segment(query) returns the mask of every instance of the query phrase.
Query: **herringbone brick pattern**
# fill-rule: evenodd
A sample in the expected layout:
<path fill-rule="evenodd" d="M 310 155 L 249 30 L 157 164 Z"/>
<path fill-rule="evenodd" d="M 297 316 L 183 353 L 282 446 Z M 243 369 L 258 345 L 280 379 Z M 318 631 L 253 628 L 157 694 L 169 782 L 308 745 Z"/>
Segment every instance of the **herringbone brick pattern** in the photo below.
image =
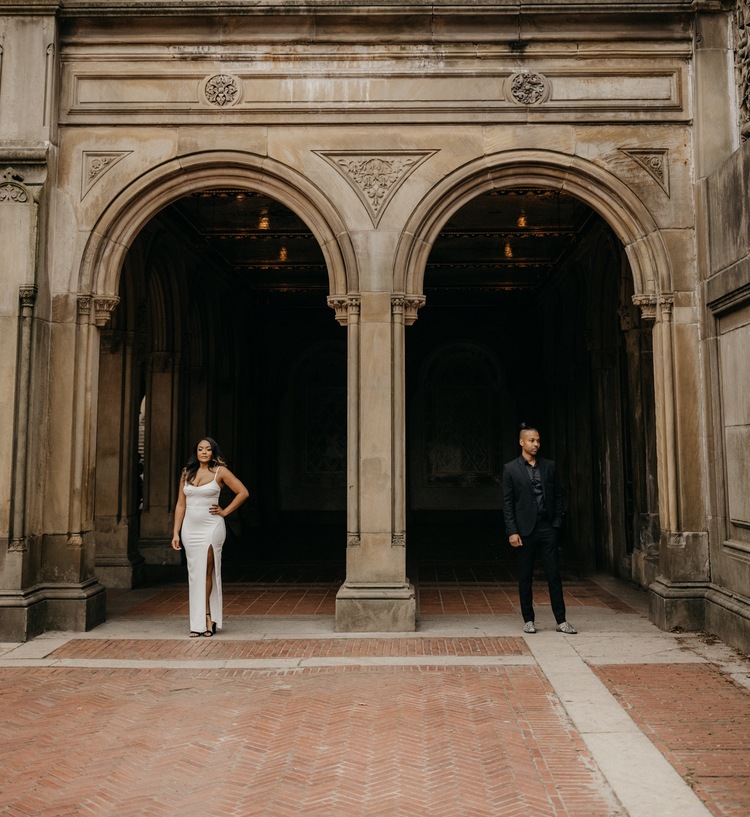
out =
<path fill-rule="evenodd" d="M 724 817 L 748 817 L 750 813 L 750 697 L 747 690 L 736 685 L 731 679 L 709 664 L 649 665 L 592 666 L 600 678 L 621 701 L 637 724 L 667 758 L 714 814 Z"/>
<path fill-rule="evenodd" d="M 511 581 L 482 583 L 459 577 L 450 578 L 453 572 L 444 574 L 441 581 L 420 581 L 417 586 L 417 597 L 420 615 L 498 615 L 519 614 L 517 583 Z M 337 582 L 326 585 L 240 584 L 224 583 L 224 616 L 243 615 L 335 615 L 335 596 L 341 585 Z M 583 580 L 565 582 L 564 589 L 566 605 L 572 610 L 578 607 L 597 607 L 626 612 L 634 612 L 628 605 L 594 582 Z M 188 616 L 188 596 L 186 583 L 163 588 L 151 598 L 133 607 L 127 615 L 162 616 Z M 546 585 L 541 577 L 535 584 L 535 604 L 540 607 L 550 606 Z"/>
<path fill-rule="evenodd" d="M 368 817 L 612 817 L 622 814 L 577 733 L 571 727 L 540 670 L 535 667 L 442 667 L 361 667 L 293 671 L 36 668 L 0 669 L 4 716 L 0 723 L 0 813 L 6 817 Z"/>
<path fill-rule="evenodd" d="M 139 639 L 72 639 L 48 656 L 53 659 L 168 660 L 194 658 L 221 660 L 278 659 L 404 657 L 490 657 L 531 655 L 523 638 L 505 637 L 455 638 L 439 637 L 405 637 L 401 638 L 387 638 L 235 640 L 213 639 L 161 640 Z"/>

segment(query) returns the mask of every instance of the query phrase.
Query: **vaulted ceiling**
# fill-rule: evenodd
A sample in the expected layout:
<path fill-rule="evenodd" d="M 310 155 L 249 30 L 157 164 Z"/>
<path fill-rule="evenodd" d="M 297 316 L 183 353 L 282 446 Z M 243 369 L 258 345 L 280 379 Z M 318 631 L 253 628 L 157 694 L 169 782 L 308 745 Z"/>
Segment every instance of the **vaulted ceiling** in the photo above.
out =
<path fill-rule="evenodd" d="M 449 295 L 475 291 L 498 293 L 523 293 L 537 290 L 562 262 L 590 223 L 594 213 L 580 201 L 556 190 L 512 189 L 481 194 L 466 205 L 448 221 L 434 245 L 425 272 L 425 292 Z M 184 198 L 171 205 L 163 215 L 189 234 L 218 264 L 238 276 L 246 288 L 259 292 L 327 292 L 328 280 L 323 255 L 314 236 L 304 222 L 287 207 L 262 194 L 239 190 L 206 190 Z"/>

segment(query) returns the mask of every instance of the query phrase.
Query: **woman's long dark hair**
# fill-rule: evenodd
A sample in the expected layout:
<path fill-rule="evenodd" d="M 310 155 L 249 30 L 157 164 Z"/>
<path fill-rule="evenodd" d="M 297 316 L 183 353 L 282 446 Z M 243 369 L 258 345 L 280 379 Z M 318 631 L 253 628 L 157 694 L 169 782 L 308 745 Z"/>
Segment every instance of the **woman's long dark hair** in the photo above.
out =
<path fill-rule="evenodd" d="M 186 484 L 192 484 L 200 466 L 197 456 L 197 448 L 200 442 L 205 441 L 210 444 L 212 451 L 212 458 L 208 466 L 211 468 L 226 464 L 217 442 L 210 437 L 204 436 L 197 441 L 187 463 L 183 469 L 182 474 Z"/>

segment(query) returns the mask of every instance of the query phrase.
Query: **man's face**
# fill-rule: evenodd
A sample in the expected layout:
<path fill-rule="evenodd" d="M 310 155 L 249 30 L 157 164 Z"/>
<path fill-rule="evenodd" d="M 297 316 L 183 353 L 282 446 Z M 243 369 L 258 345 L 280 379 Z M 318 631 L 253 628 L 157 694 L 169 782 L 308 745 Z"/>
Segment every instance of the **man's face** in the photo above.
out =
<path fill-rule="evenodd" d="M 533 430 L 523 430 L 520 436 L 519 443 L 522 449 L 523 453 L 530 457 L 535 457 L 539 450 L 540 446 L 540 438 L 538 432 L 532 429 Z"/>

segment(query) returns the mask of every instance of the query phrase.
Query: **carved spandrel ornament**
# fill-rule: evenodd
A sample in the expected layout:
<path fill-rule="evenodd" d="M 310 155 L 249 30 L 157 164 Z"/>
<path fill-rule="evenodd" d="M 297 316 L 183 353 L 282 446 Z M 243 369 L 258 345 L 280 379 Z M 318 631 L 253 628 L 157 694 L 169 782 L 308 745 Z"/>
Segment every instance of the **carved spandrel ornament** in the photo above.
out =
<path fill-rule="evenodd" d="M 649 173 L 669 196 L 670 192 L 669 181 L 669 154 L 667 149 L 624 149 L 621 151 L 631 158 Z"/>
<path fill-rule="evenodd" d="M 750 138 L 750 0 L 738 0 L 735 17 L 735 72 L 740 110 L 740 133 L 743 141 Z"/>
<path fill-rule="evenodd" d="M 508 81 L 508 96 L 517 103 L 530 106 L 540 104 L 548 98 L 550 89 L 548 80 L 540 74 L 532 72 L 522 71 L 511 76 Z"/>
<path fill-rule="evenodd" d="M 369 151 L 340 152 L 334 151 L 313 151 L 338 171 L 349 183 L 365 206 L 370 216 L 373 226 L 377 227 L 382 215 L 391 199 L 404 182 L 420 165 L 438 151 L 403 151 L 397 152 L 381 151 L 377 152 Z"/>
<path fill-rule="evenodd" d="M 82 159 L 81 201 L 89 191 L 102 177 L 106 173 L 125 157 L 131 154 L 133 151 L 113 151 L 109 152 L 95 151 L 83 151 Z"/>
<path fill-rule="evenodd" d="M 209 77 L 204 81 L 203 88 L 203 95 L 206 102 L 210 105 L 216 107 L 232 107 L 240 100 L 240 84 L 236 77 L 226 74 L 218 74 Z"/>
<path fill-rule="evenodd" d="M 29 202 L 32 198 L 28 190 L 21 183 L 24 177 L 11 167 L 8 168 L 0 174 L 0 203 L 15 203 L 24 204 Z"/>

